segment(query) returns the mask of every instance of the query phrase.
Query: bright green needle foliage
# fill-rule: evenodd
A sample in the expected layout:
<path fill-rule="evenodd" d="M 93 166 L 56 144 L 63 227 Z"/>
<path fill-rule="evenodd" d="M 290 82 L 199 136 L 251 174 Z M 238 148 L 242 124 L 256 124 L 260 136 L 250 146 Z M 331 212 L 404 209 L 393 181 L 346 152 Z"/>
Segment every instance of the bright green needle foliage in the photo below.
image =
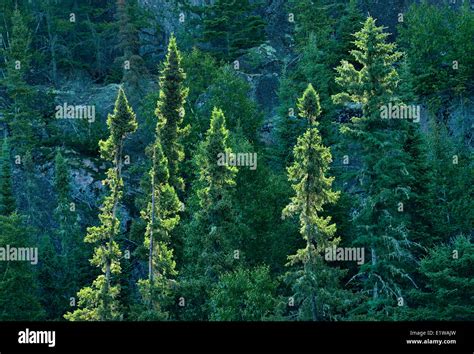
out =
<path fill-rule="evenodd" d="M 102 273 L 93 283 L 91 287 L 86 287 L 80 290 L 78 294 L 79 300 L 78 305 L 79 309 L 71 313 L 66 313 L 65 318 L 72 321 L 79 320 L 117 320 L 121 318 L 121 314 L 117 297 L 120 291 L 116 278 L 121 272 L 120 262 L 121 252 L 118 245 L 114 239 L 120 231 L 120 221 L 117 216 L 117 212 L 123 191 L 122 167 L 123 147 L 126 136 L 138 129 L 135 115 L 128 103 L 124 92 L 120 87 L 113 114 L 108 115 L 107 123 L 110 133 L 109 138 L 105 141 L 100 141 L 100 150 L 103 158 L 112 162 L 113 166 L 107 172 L 107 178 L 103 183 L 109 187 L 110 193 L 104 200 L 99 217 L 100 225 L 88 228 L 88 233 L 83 241 L 96 244 L 91 264 L 101 269 Z"/>
<path fill-rule="evenodd" d="M 299 318 L 317 320 L 323 317 L 320 313 L 323 307 L 318 297 L 321 288 L 327 286 L 318 275 L 327 271 L 327 267 L 322 260 L 321 254 L 326 248 L 338 243 L 339 239 L 335 238 L 336 225 L 331 223 L 331 218 L 322 216 L 325 204 L 333 204 L 338 200 L 339 194 L 331 189 L 334 178 L 328 176 L 329 166 L 332 160 L 330 149 L 322 144 L 321 136 L 317 127 L 319 123 L 317 119 L 321 112 L 319 96 L 310 83 L 303 95 L 298 101 L 299 115 L 303 118 L 307 119 L 308 127 L 305 133 L 298 138 L 298 142 L 294 149 L 294 163 L 288 169 L 288 176 L 293 188 L 295 195 L 283 211 L 283 217 L 298 215 L 300 222 L 300 233 L 306 243 L 306 248 L 298 250 L 296 254 L 289 257 L 289 265 L 297 266 L 291 275 L 293 283 L 294 296 L 300 304 Z M 304 314 L 309 307 L 311 316 Z"/>

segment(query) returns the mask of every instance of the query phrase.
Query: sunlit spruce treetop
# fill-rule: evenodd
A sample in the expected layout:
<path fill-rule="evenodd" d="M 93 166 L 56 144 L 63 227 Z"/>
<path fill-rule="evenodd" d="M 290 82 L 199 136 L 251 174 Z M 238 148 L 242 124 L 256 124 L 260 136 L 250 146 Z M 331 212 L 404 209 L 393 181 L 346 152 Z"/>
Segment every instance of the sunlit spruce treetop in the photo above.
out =
<path fill-rule="evenodd" d="M 321 113 L 321 109 L 319 96 L 317 92 L 316 92 L 313 87 L 310 83 L 304 92 L 302 97 L 298 99 L 298 103 L 297 106 L 299 110 L 299 116 L 307 119 L 309 124 L 312 126 L 318 123 L 316 120 Z"/>
<path fill-rule="evenodd" d="M 113 158 L 112 155 L 116 146 L 120 146 L 124 137 L 128 134 L 133 132 L 137 129 L 138 125 L 135 114 L 129 104 L 126 95 L 122 88 L 120 87 L 116 101 L 113 114 L 109 114 L 107 120 L 107 125 L 110 131 L 110 137 L 105 141 L 100 141 L 99 143 L 102 157 L 109 159 Z"/>
<path fill-rule="evenodd" d="M 383 104 L 387 104 L 391 97 L 395 93 L 398 82 L 398 73 L 393 65 L 401 59 L 403 53 L 396 51 L 396 43 L 387 43 L 387 38 L 389 33 L 384 32 L 384 28 L 376 26 L 376 21 L 373 17 L 368 17 L 360 31 L 355 34 L 355 42 L 356 49 L 350 52 L 356 63 L 361 65 L 360 71 L 351 63 L 345 60 L 341 61 L 341 65 L 336 68 L 338 75 L 336 82 L 344 88 L 345 92 L 337 94 L 333 97 L 336 103 L 346 103 L 353 102 L 361 104 L 364 112 L 364 119 L 376 120 L 380 121 L 379 116 L 379 107 Z"/>

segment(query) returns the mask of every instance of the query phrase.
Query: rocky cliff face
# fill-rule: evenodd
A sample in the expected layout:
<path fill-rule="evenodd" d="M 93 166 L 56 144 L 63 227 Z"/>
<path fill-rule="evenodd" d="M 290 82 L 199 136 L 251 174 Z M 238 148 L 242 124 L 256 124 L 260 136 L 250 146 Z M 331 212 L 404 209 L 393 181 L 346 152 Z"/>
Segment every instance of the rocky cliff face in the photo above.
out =
<path fill-rule="evenodd" d="M 256 48 L 252 48 L 245 56 L 239 58 L 240 70 L 241 75 L 250 83 L 252 88 L 251 95 L 260 105 L 264 114 L 264 122 L 261 132 L 262 140 L 268 144 L 275 143 L 275 123 L 277 119 L 276 109 L 278 104 L 277 94 L 279 86 L 279 82 L 285 62 L 290 61 L 294 55 L 291 50 L 292 43 L 291 26 L 288 21 L 288 13 L 285 0 L 267 0 L 262 13 L 267 25 L 266 29 L 268 41 Z M 99 161 L 71 151 L 69 155 L 73 166 L 72 172 L 75 188 L 74 193 L 77 200 L 86 204 L 91 210 L 97 206 L 98 195 L 104 191 L 100 182 L 106 167 Z M 80 80 L 69 82 L 57 91 L 57 102 L 74 102 L 71 100 L 86 102 L 95 102 L 97 109 L 97 118 L 104 127 L 107 113 L 111 112 L 118 87 L 116 84 L 102 86 Z M 170 33 L 183 30 L 183 23 L 179 21 L 183 11 L 176 5 L 176 1 L 162 0 L 140 0 L 140 5 L 152 12 L 157 22 L 164 31 L 158 48 L 141 47 L 141 52 L 155 52 L 164 54 L 166 40 Z M 388 27 L 390 32 L 396 35 L 396 27 L 399 13 L 403 13 L 414 0 L 360 0 L 360 6 L 363 11 L 377 18 L 380 23 Z M 449 126 L 460 134 L 473 129 L 474 105 L 466 100 L 450 110 Z M 43 186 L 51 185 L 53 173 L 52 166 L 44 166 L 41 176 Z M 210 0 L 192 0 L 192 5 L 203 6 L 209 4 Z M 427 114 L 422 112 L 421 123 L 426 126 Z M 157 62 L 162 60 L 162 57 L 156 57 Z M 185 21 L 188 14 L 184 14 Z M 66 130 L 72 128 L 65 126 Z"/>

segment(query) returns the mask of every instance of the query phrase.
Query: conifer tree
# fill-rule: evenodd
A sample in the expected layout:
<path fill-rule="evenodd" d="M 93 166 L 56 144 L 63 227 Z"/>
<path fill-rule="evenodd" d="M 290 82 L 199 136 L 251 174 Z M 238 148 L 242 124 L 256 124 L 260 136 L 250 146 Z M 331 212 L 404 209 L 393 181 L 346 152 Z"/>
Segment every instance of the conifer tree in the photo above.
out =
<path fill-rule="evenodd" d="M 0 321 L 23 321 L 40 320 L 44 319 L 44 312 L 40 304 L 37 281 L 33 267 L 37 266 L 27 261 L 0 261 L 0 271 L 2 275 L 0 279 Z M 24 225 L 25 219 L 15 212 L 8 216 L 0 215 L 0 244 L 3 248 L 8 244 L 11 248 L 18 247 L 35 247 L 31 242 L 32 231 Z"/>
<path fill-rule="evenodd" d="M 157 107 L 155 113 L 159 120 L 163 121 L 165 125 L 161 129 L 161 141 L 164 153 L 168 161 L 170 185 L 177 191 L 184 190 L 184 183 L 181 175 L 180 164 L 184 158 L 184 154 L 182 138 L 187 134 L 187 127 L 182 127 L 185 111 L 184 107 L 186 98 L 188 94 L 188 89 L 184 87 L 183 83 L 186 77 L 181 65 L 181 55 L 178 49 L 175 37 L 171 36 L 168 47 L 168 51 L 162 72 L 160 78 L 160 93 Z"/>
<path fill-rule="evenodd" d="M 139 288 L 146 307 L 140 314 L 139 319 L 163 319 L 168 316 L 163 309 L 169 299 L 169 295 L 173 277 L 177 275 L 176 264 L 173 258 L 173 250 L 170 246 L 170 233 L 180 221 L 179 213 L 181 205 L 175 190 L 169 183 L 168 161 L 163 152 L 160 138 L 163 127 L 166 123 L 163 116 L 158 116 L 154 144 L 148 149 L 151 156 L 152 167 L 149 172 L 151 183 L 150 199 L 145 210 L 141 212 L 142 218 L 147 222 L 144 245 L 149 249 L 148 266 L 148 279 L 138 281 Z"/>
<path fill-rule="evenodd" d="M 55 171 L 53 182 L 57 195 L 57 205 L 53 212 L 54 231 L 41 236 L 39 252 L 43 255 L 38 274 L 41 287 L 41 301 L 49 319 L 59 320 L 70 307 L 70 298 L 76 294 L 82 284 L 80 280 L 85 278 L 86 274 L 81 266 L 86 264 L 87 260 L 82 244 L 75 206 L 71 199 L 71 190 L 68 163 L 58 148 L 56 152 L 54 163 Z"/>
<path fill-rule="evenodd" d="M 39 301 L 38 294 L 37 280 L 33 269 L 34 265 L 26 261 L 4 260 L 0 262 L 0 271 L 2 275 L 0 279 L 0 320 L 4 321 L 9 320 L 39 320 L 43 318 L 44 314 Z M 24 218 L 20 215 L 16 213 L 16 204 L 12 189 L 10 154 L 10 150 L 7 138 L 5 136 L 2 147 L 0 178 L 0 243 L 1 247 L 34 247 L 31 243 L 31 229 L 26 227 Z"/>
<path fill-rule="evenodd" d="M 0 161 L 1 166 L 0 175 L 0 215 L 7 216 L 11 214 L 15 211 L 16 205 L 15 199 L 13 194 L 11 165 L 10 158 L 10 150 L 7 138 L 5 136 L 2 146 L 2 153 Z"/>
<path fill-rule="evenodd" d="M 286 162 L 292 162 L 292 150 L 298 137 L 305 131 L 305 127 L 297 117 L 297 110 L 294 104 L 301 92 L 305 90 L 308 82 L 318 88 L 322 105 L 322 113 L 319 129 L 325 145 L 329 146 L 339 142 L 338 133 L 333 127 L 338 113 L 330 96 L 340 91 L 335 82 L 335 68 L 342 59 L 346 59 L 348 55 L 347 51 L 353 47 L 353 33 L 359 29 L 363 18 L 355 0 L 351 0 L 348 4 L 324 0 L 295 0 L 288 3 L 289 12 L 294 14 L 295 18 L 295 55 L 285 68 L 278 93 L 280 100 L 279 114 L 281 118 L 277 126 L 279 141 L 278 152 Z"/>
<path fill-rule="evenodd" d="M 115 239 L 120 231 L 120 221 L 118 217 L 118 208 L 123 192 L 122 163 L 124 142 L 127 136 L 137 130 L 137 121 L 134 113 L 129 105 L 124 90 L 120 88 L 117 97 L 113 114 L 108 114 L 107 123 L 110 134 L 107 140 L 100 140 L 99 145 L 102 158 L 112 162 L 113 166 L 107 172 L 107 178 L 104 182 L 109 188 L 110 194 L 106 196 L 99 215 L 100 225 L 89 227 L 84 242 L 97 244 L 91 263 L 101 269 L 102 274 L 94 280 L 92 286 L 81 289 L 78 294 L 79 299 L 77 311 L 66 313 L 65 318 L 72 321 L 79 320 L 117 320 L 121 318 L 118 300 L 120 289 L 117 283 L 117 277 L 121 272 L 120 260 L 121 252 Z"/>
<path fill-rule="evenodd" d="M 429 252 L 420 262 L 420 272 L 425 280 L 423 288 L 413 290 L 410 295 L 412 307 L 406 311 L 407 319 L 423 321 L 430 320 L 440 321 L 451 320 L 463 320 L 468 321 L 474 319 L 474 309 L 472 305 L 472 295 L 474 291 L 474 282 L 472 278 L 472 270 L 474 266 L 474 246 L 470 236 L 458 235 L 449 242 L 436 245 Z"/>
<path fill-rule="evenodd" d="M 240 268 L 233 272 L 226 273 L 220 277 L 219 282 L 211 294 L 211 320 L 222 321 L 256 321 L 269 320 L 274 313 L 276 306 L 277 300 L 275 295 L 277 283 L 271 276 L 268 266 L 261 266 L 250 269 Z"/>
<path fill-rule="evenodd" d="M 289 180 L 293 182 L 292 186 L 295 193 L 290 202 L 283 211 L 283 217 L 298 215 L 300 224 L 300 233 L 306 243 L 305 248 L 299 249 L 295 255 L 289 256 L 289 265 L 302 265 L 295 269 L 293 276 L 293 286 L 295 302 L 301 303 L 298 318 L 303 319 L 311 318 L 314 322 L 323 318 L 322 311 L 324 303 L 318 296 L 319 290 L 329 284 L 324 284 L 324 275 L 330 271 L 323 261 L 321 255 L 327 248 L 337 244 L 340 240 L 335 237 L 336 225 L 331 223 L 331 217 L 324 217 L 322 213 L 326 204 L 335 204 L 340 194 L 331 189 L 334 178 L 327 176 L 330 164 L 332 160 L 329 148 L 323 145 L 318 128 L 319 123 L 317 120 L 321 112 L 319 97 L 311 84 L 309 84 L 303 95 L 298 101 L 299 115 L 307 120 L 307 130 L 299 139 L 294 149 L 295 161 L 288 169 Z M 304 314 L 309 308 L 310 316 Z M 334 283 L 328 286 L 334 287 Z"/>
<path fill-rule="evenodd" d="M 356 64 L 343 60 L 337 70 L 339 76 L 335 79 L 344 91 L 334 96 L 335 103 L 354 103 L 362 108 L 362 117 L 353 117 L 351 122 L 343 127 L 342 131 L 359 144 L 363 162 L 358 177 L 363 193 L 354 221 L 356 237 L 355 244 L 370 250 L 371 261 L 364 264 L 355 278 L 362 281 L 364 290 L 371 293 L 373 299 L 365 303 L 369 306 L 361 311 L 371 316 L 377 316 L 377 310 L 380 316 L 387 315 L 391 306 L 404 303 L 403 294 L 404 288 L 416 286 L 407 270 L 407 263 L 414 262 L 411 250 L 414 246 L 409 233 L 409 216 L 404 207 L 410 196 L 410 170 L 408 154 L 402 149 L 406 138 L 404 123 L 400 120 L 382 119 L 381 108 L 396 100 L 396 90 L 399 79 L 394 64 L 401 58 L 402 53 L 396 51 L 396 44 L 386 42 L 388 34 L 383 32 L 383 27 L 377 27 L 373 18 L 369 17 L 360 31 L 355 34 L 355 50 L 350 52 Z"/>
<path fill-rule="evenodd" d="M 196 209 L 191 211 L 192 217 L 185 230 L 186 234 L 185 245 L 185 258 L 188 263 L 185 274 L 186 282 L 185 286 L 191 292 L 190 297 L 194 297 L 195 309 L 199 316 L 208 316 L 207 304 L 209 291 L 217 282 L 221 274 L 231 270 L 235 260 L 235 252 L 241 251 L 241 238 L 238 213 L 233 204 L 233 193 L 236 183 L 237 168 L 222 161 L 219 164 L 218 157 L 231 152 L 227 142 L 229 133 L 226 127 L 225 117 L 221 109 L 215 108 L 212 113 L 211 122 L 205 138 L 200 147 L 196 161 L 199 171 L 199 175 L 194 187 L 195 192 L 198 202 Z M 239 254 L 239 262 L 243 256 Z"/>
<path fill-rule="evenodd" d="M 236 59 L 240 55 L 244 54 L 247 49 L 257 46 L 264 41 L 264 30 L 265 24 L 261 16 L 254 14 L 254 10 L 258 7 L 259 3 L 253 4 L 248 0 L 243 0 L 236 2 L 231 2 L 223 0 L 219 0 L 204 9 L 203 32 L 203 42 L 211 44 L 211 52 L 219 59 L 228 61 Z"/>
<path fill-rule="evenodd" d="M 144 60 L 139 54 L 140 41 L 139 32 L 137 25 L 142 16 L 138 12 L 139 7 L 137 0 L 116 0 L 116 10 L 119 42 L 118 47 L 122 54 L 115 62 L 123 68 L 123 74 L 122 81 L 132 89 L 139 92 L 143 92 L 143 86 L 144 78 L 147 72 Z M 146 22 L 140 25 L 147 25 Z"/>
<path fill-rule="evenodd" d="M 59 148 L 55 157 L 55 170 L 54 183 L 57 193 L 57 206 L 54 212 L 55 219 L 58 225 L 55 235 L 55 244 L 59 246 L 55 248 L 56 253 L 65 261 L 59 263 L 64 267 L 64 278 L 63 285 L 71 294 L 75 294 L 79 289 L 80 281 L 84 276 L 84 268 L 86 257 L 81 246 L 80 232 L 80 228 L 78 224 L 77 209 L 76 203 L 72 200 L 71 181 L 69 173 L 68 159 L 64 157 Z"/>
<path fill-rule="evenodd" d="M 431 122 L 431 130 L 428 135 L 429 157 L 429 166 L 431 170 L 431 177 L 428 183 L 429 197 L 432 204 L 427 210 L 430 223 L 430 243 L 442 242 L 447 243 L 451 238 L 461 234 L 470 234 L 474 221 L 474 211 L 471 207 L 474 188 L 472 181 L 474 177 L 474 161 L 470 148 L 465 146 L 463 142 L 456 141 L 455 137 L 449 135 L 448 128 L 442 123 L 436 123 L 433 118 Z"/>
<path fill-rule="evenodd" d="M 7 98 L 5 107 L 3 110 L 4 116 L 3 120 L 7 123 L 16 152 L 23 154 L 37 144 L 38 140 L 35 133 L 39 127 L 38 113 L 33 108 L 36 93 L 26 81 L 26 77 L 30 68 L 31 60 L 30 43 L 31 45 L 31 34 L 20 11 L 17 8 L 13 13 L 11 34 L 7 47 L 0 52 L 3 57 L 5 65 L 4 77 L 0 79 L 0 82 L 4 88 Z"/>

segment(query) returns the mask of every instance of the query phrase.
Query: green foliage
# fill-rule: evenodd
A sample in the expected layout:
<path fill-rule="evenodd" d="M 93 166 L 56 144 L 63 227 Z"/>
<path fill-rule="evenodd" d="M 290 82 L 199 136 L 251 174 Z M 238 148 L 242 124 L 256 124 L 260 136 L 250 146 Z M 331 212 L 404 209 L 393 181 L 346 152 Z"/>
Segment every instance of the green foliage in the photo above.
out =
<path fill-rule="evenodd" d="M 408 216 L 403 207 L 410 199 L 410 170 L 408 154 L 403 150 L 406 136 L 406 122 L 381 118 L 380 107 L 396 100 L 398 74 L 395 65 L 403 54 L 396 51 L 396 44 L 386 42 L 388 34 L 383 32 L 383 27 L 377 27 L 373 18 L 369 17 L 360 31 L 355 34 L 356 50 L 350 51 L 356 65 L 343 60 L 337 69 L 338 75 L 336 82 L 345 90 L 334 96 L 335 102 L 344 104 L 353 103 L 360 105 L 363 117 L 355 117 L 341 129 L 352 141 L 360 145 L 363 163 L 358 173 L 358 178 L 363 192 L 354 218 L 356 238 L 355 244 L 371 251 L 371 261 L 363 264 L 356 278 L 362 281 L 364 290 L 371 293 L 373 299 L 365 303 L 367 307 L 362 310 L 370 316 L 376 316 L 377 310 L 381 316 L 388 313 L 388 307 L 396 305 L 395 301 L 389 302 L 390 298 L 400 298 L 405 288 L 413 281 L 407 270 L 407 262 L 413 262 L 412 249 L 414 245 L 409 230 Z"/>
<path fill-rule="evenodd" d="M 308 320 L 473 320 L 472 292 L 473 164 L 471 143 L 471 113 L 474 41 L 472 4 L 414 2 L 404 13 L 404 20 L 390 36 L 369 17 L 362 26 L 367 1 L 352 0 L 226 1 L 163 1 L 159 7 L 151 1 L 127 0 L 55 0 L 31 1 L 0 0 L 0 129 L 4 136 L 0 157 L 0 246 L 39 247 L 38 266 L 25 262 L 0 262 L 0 320 L 58 320 L 85 321 L 129 320 L 136 321 L 212 320 L 219 321 Z M 72 104 L 96 104 L 96 121 L 54 119 L 54 107 L 66 99 Z M 421 124 L 403 119 L 382 119 L 380 108 L 391 103 L 421 105 Z M 324 257 L 328 247 L 363 247 L 366 263 L 346 262 L 331 264 Z M 230 166 L 220 153 L 257 153 L 257 168 Z M 113 112 L 106 119 L 100 114 L 110 91 L 121 81 L 129 96 L 119 89 Z M 375 6 L 370 12 L 385 22 L 384 6 Z M 277 105 L 271 91 L 277 79 L 279 84 Z M 77 307 L 69 301 L 78 293 Z"/>
<path fill-rule="evenodd" d="M 173 258 L 173 250 L 170 246 L 170 233 L 176 226 L 180 219 L 178 214 L 181 209 L 181 204 L 174 188 L 169 184 L 170 176 L 168 165 L 168 160 L 164 154 L 161 142 L 161 136 L 167 123 L 166 118 L 159 107 L 156 111 L 157 115 L 155 142 L 149 149 L 152 167 L 149 173 L 150 183 L 149 201 L 146 210 L 142 210 L 141 215 L 147 224 L 145 232 L 145 247 L 149 249 L 149 259 L 148 280 L 140 280 L 138 284 L 144 304 L 147 308 L 139 317 L 139 319 L 162 319 L 168 317 L 163 311 L 163 302 L 169 301 L 170 286 L 173 282 L 169 279 L 177 275 L 176 264 Z M 169 101 L 168 97 L 160 93 L 160 99 L 156 105 L 163 107 L 163 102 Z M 174 90 L 161 91 L 172 96 L 176 94 Z M 166 87 L 166 81 L 162 81 L 163 86 Z"/>
<path fill-rule="evenodd" d="M 120 221 L 117 216 L 117 208 L 123 193 L 122 164 L 124 141 L 127 135 L 134 132 L 137 128 L 135 115 L 129 105 L 124 92 L 120 87 L 113 113 L 108 116 L 107 123 L 110 133 L 109 138 L 105 141 L 99 141 L 102 157 L 112 162 L 114 166 L 107 171 L 107 178 L 103 183 L 109 186 L 110 194 L 106 196 L 99 215 L 100 225 L 89 227 L 84 242 L 97 244 L 90 263 L 101 269 L 103 274 L 99 275 L 90 288 L 86 287 L 80 290 L 78 294 L 79 299 L 77 311 L 66 313 L 65 318 L 72 321 L 79 320 L 119 320 L 121 316 L 117 298 L 120 291 L 119 286 L 112 283 L 121 272 L 120 260 L 121 252 L 115 239 L 120 230 Z"/>
<path fill-rule="evenodd" d="M 236 167 L 218 163 L 218 155 L 231 152 L 227 142 L 229 133 L 226 127 L 224 114 L 221 109 L 215 108 L 212 113 L 210 127 L 196 157 L 196 164 L 199 169 L 199 175 L 198 179 L 193 187 L 197 203 L 190 212 L 192 217 L 185 229 L 186 234 L 185 245 L 185 259 L 187 266 L 184 271 L 185 284 L 184 289 L 192 285 L 194 301 L 199 312 L 207 312 L 207 294 L 223 273 L 231 270 L 234 264 L 242 262 L 243 255 L 239 253 L 242 248 L 241 235 L 242 228 L 238 212 L 233 204 L 233 193 L 236 184 L 235 180 L 237 172 Z M 239 252 L 235 259 L 235 251 Z"/>
<path fill-rule="evenodd" d="M 2 111 L 5 116 L 1 119 L 6 122 L 11 133 L 11 140 L 16 152 L 23 154 L 39 143 L 39 134 L 42 124 L 34 107 L 36 94 L 35 90 L 26 82 L 27 76 L 30 69 L 31 57 L 30 47 L 31 41 L 31 34 L 26 22 L 18 9 L 13 12 L 12 22 L 11 37 L 6 47 L 2 48 L 0 54 L 3 58 L 4 64 L 4 75 L 0 80 L 1 85 L 7 97 L 7 103 Z"/>
<path fill-rule="evenodd" d="M 308 120 L 308 130 L 299 138 L 294 150 L 294 162 L 288 169 L 288 179 L 292 181 L 295 194 L 283 211 L 283 217 L 298 215 L 300 222 L 300 233 L 306 244 L 306 248 L 298 250 L 296 254 L 288 257 L 290 265 L 303 265 L 293 271 L 298 275 L 293 280 L 295 296 L 302 305 L 298 315 L 298 319 L 306 319 L 310 318 L 315 321 L 324 317 L 321 311 L 328 305 L 320 301 L 319 293 L 324 292 L 321 288 L 334 287 L 334 283 L 339 278 L 332 276 L 333 283 L 328 285 L 323 282 L 329 279 L 318 276 L 328 271 L 326 266 L 321 263 L 321 255 L 327 247 L 338 244 L 339 239 L 335 237 L 336 225 L 331 223 L 331 217 L 324 217 L 320 215 L 325 204 L 335 204 L 340 194 L 331 190 L 334 177 L 327 176 L 331 159 L 330 149 L 322 145 L 321 137 L 317 128 L 319 123 L 317 119 L 320 115 L 321 109 L 318 95 L 310 83 L 298 102 L 299 116 Z M 309 302 L 311 310 L 311 316 L 306 316 L 304 310 Z"/>
<path fill-rule="evenodd" d="M 203 32 L 202 41 L 210 45 L 209 49 L 217 59 L 221 60 L 230 61 L 245 53 L 248 48 L 257 46 L 263 42 L 264 38 L 264 30 L 265 24 L 261 16 L 254 13 L 257 8 L 262 5 L 258 2 L 253 4 L 248 0 L 243 0 L 236 2 L 231 2 L 223 0 L 219 0 L 204 9 L 203 24 Z"/>
<path fill-rule="evenodd" d="M 260 129 L 262 121 L 262 116 L 258 106 L 254 101 L 249 98 L 250 86 L 244 79 L 240 77 L 236 71 L 229 66 L 225 66 L 216 73 L 212 84 L 206 92 L 207 99 L 199 110 L 201 123 L 208 120 L 204 117 L 209 117 L 215 107 L 221 107 L 226 117 L 229 130 L 236 133 L 242 132 L 242 134 L 252 145 L 258 145 L 258 130 Z"/>
<path fill-rule="evenodd" d="M 399 41 L 401 45 L 408 53 L 408 59 L 416 93 L 427 97 L 433 109 L 440 109 L 439 101 L 446 103 L 455 96 L 469 91 L 472 87 L 474 48 L 472 37 L 474 33 L 474 14 L 466 1 L 459 9 L 450 8 L 447 4 L 435 5 L 424 1 L 420 3 L 414 3 L 409 9 L 399 30 L 400 34 Z"/>
<path fill-rule="evenodd" d="M 15 211 L 16 207 L 16 202 L 13 194 L 12 177 L 11 165 L 10 156 L 10 150 L 7 137 L 6 139 L 5 137 L 2 146 L 2 153 L 0 161 L 1 165 L 0 176 L 0 215 L 7 216 L 11 214 Z"/>
<path fill-rule="evenodd" d="M 223 274 L 219 280 L 211 295 L 210 305 L 212 310 L 210 319 L 217 321 L 258 321 L 267 320 L 271 318 L 276 305 L 276 282 L 272 279 L 268 266 L 262 266 L 251 269 L 244 269 L 240 268 L 233 272 Z"/>
<path fill-rule="evenodd" d="M 474 186 L 471 182 L 474 177 L 474 173 L 472 152 L 461 142 L 456 142 L 455 138 L 449 136 L 447 129 L 443 124 L 432 121 L 431 131 L 428 137 L 429 155 L 429 164 L 432 173 L 428 185 L 432 204 L 428 211 L 431 222 L 430 232 L 433 242 L 447 241 L 454 236 L 461 234 L 470 234 L 474 222 L 474 212 L 471 207 Z"/>
<path fill-rule="evenodd" d="M 333 126 L 338 114 L 330 96 L 339 92 L 335 81 L 336 73 L 334 69 L 342 59 L 346 59 L 349 51 L 353 46 L 353 33 L 359 28 L 363 18 L 357 7 L 356 1 L 351 1 L 346 5 L 321 0 L 315 1 L 290 1 L 288 5 L 290 13 L 295 15 L 295 54 L 291 61 L 285 66 L 278 93 L 280 101 L 278 112 L 280 117 L 277 128 L 279 140 L 278 153 L 287 163 L 292 161 L 291 151 L 297 139 L 305 130 L 304 125 L 297 121 L 294 103 L 300 94 L 310 82 L 317 89 L 321 96 L 323 110 L 319 128 L 325 144 L 330 145 L 336 143 L 339 139 Z"/>
<path fill-rule="evenodd" d="M 184 87 L 183 83 L 186 77 L 181 65 L 181 55 L 177 47 L 175 36 L 171 36 L 168 47 L 168 51 L 163 69 L 160 78 L 160 87 L 161 89 L 157 107 L 155 113 L 163 126 L 161 133 L 160 132 L 164 152 L 168 161 L 170 184 L 177 190 L 184 190 L 184 183 L 180 171 L 180 164 L 184 159 L 184 152 L 182 139 L 186 134 L 189 128 L 182 126 L 185 113 L 185 103 L 188 93 L 188 89 Z"/>
<path fill-rule="evenodd" d="M 430 320 L 442 321 L 453 320 L 462 320 L 469 321 L 474 318 L 474 309 L 472 305 L 474 289 L 474 280 L 471 275 L 474 264 L 474 246 L 470 237 L 461 235 L 452 239 L 449 243 L 436 245 L 420 263 L 420 270 L 426 284 L 423 288 L 412 291 L 411 300 L 416 307 L 408 309 L 407 319 L 423 321 Z"/>
<path fill-rule="evenodd" d="M 0 282 L 0 320 L 5 321 L 23 321 L 40 320 L 44 318 L 44 312 L 40 305 L 37 280 L 33 269 L 34 265 L 27 261 L 0 261 L 0 271 L 2 275 Z M 0 245 L 5 248 L 8 244 L 11 247 L 34 247 L 31 241 L 31 230 L 24 226 L 24 221 L 20 215 L 14 213 L 8 216 L 0 215 Z"/>

